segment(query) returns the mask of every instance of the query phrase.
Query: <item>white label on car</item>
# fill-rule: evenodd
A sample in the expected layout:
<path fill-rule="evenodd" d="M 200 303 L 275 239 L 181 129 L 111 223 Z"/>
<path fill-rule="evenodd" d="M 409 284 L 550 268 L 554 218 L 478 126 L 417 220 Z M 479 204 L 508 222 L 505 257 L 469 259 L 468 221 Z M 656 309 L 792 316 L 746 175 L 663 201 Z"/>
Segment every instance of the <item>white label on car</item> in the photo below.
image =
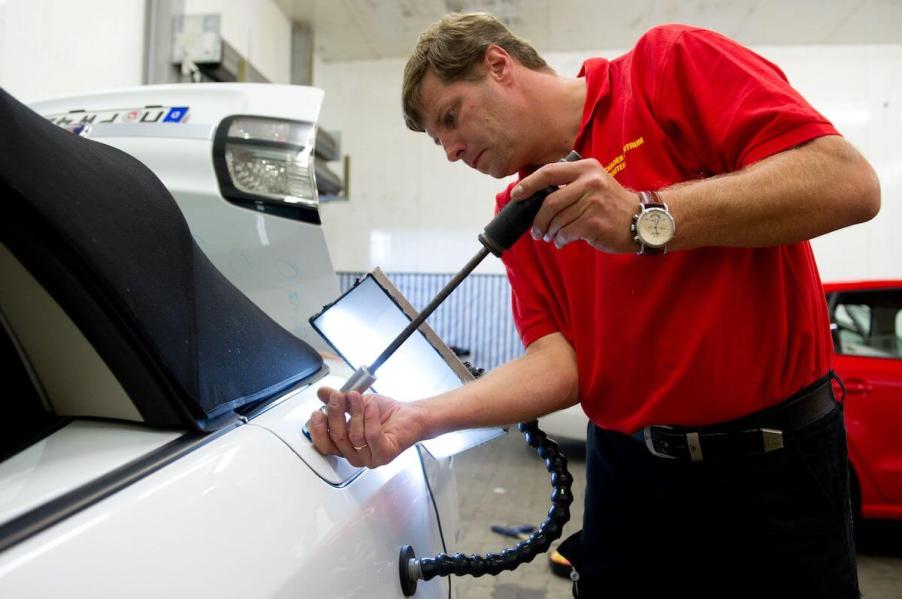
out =
<path fill-rule="evenodd" d="M 141 123 L 186 123 L 189 110 L 189 106 L 148 106 L 141 108 L 116 109 L 96 111 L 78 110 L 60 114 L 44 115 L 52 123 L 65 128 L 100 124 Z"/>

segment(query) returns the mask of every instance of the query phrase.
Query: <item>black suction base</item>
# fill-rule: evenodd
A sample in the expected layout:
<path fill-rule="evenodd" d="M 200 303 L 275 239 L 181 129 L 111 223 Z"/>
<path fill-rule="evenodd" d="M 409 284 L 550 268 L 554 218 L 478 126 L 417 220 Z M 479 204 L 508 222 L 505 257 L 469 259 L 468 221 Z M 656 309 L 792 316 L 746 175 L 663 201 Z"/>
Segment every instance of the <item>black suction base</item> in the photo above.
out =
<path fill-rule="evenodd" d="M 409 561 L 415 558 L 415 553 L 410 545 L 403 545 L 400 550 L 399 567 L 400 582 L 402 591 L 405 597 L 410 597 L 416 594 L 417 582 L 417 578 L 411 578 L 409 565 Z"/>

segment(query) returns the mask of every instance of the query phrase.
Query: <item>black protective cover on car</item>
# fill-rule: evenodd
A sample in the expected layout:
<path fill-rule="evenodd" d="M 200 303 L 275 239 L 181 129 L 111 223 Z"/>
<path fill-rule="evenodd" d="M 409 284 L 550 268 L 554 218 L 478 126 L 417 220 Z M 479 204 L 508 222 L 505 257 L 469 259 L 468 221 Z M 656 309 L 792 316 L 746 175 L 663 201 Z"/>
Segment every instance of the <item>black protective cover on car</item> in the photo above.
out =
<path fill-rule="evenodd" d="M 223 277 L 194 242 L 184 218 L 169 192 L 147 167 L 120 150 L 84 138 L 53 125 L 0 89 L 0 192 L 3 196 L 0 238 L 58 302 L 99 352 L 148 424 L 214 430 L 235 419 L 235 409 L 250 403 L 267 399 L 319 371 L 323 360 L 312 348 L 279 326 Z"/>

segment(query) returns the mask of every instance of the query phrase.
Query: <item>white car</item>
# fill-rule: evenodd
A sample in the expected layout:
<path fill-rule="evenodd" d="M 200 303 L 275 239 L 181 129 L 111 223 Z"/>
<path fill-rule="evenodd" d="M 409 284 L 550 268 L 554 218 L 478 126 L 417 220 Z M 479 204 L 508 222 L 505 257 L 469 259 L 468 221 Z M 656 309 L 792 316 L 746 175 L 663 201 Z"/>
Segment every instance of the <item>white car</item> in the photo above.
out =
<path fill-rule="evenodd" d="M 588 419 L 579 403 L 566 409 L 557 411 L 539 419 L 539 426 L 543 431 L 556 440 L 584 443 L 586 439 Z"/>
<path fill-rule="evenodd" d="M 318 218 L 314 148 L 322 91 L 301 87 L 213 84 L 138 88 L 35 103 L 30 111 L 0 89 L 0 184 L 6 204 L 0 227 L 0 337 L 7 407 L 0 430 L 0 597 L 400 597 L 399 548 L 409 543 L 421 557 L 449 550 L 457 537 L 457 497 L 451 458 L 435 459 L 418 446 L 376 471 L 353 468 L 343 459 L 320 456 L 300 430 L 318 403 L 314 391 L 322 384 L 340 388 L 346 368 L 313 348 L 325 348 L 306 320 L 339 293 Z M 439 598 L 455 594 L 447 577 L 419 583 L 416 597 Z"/>

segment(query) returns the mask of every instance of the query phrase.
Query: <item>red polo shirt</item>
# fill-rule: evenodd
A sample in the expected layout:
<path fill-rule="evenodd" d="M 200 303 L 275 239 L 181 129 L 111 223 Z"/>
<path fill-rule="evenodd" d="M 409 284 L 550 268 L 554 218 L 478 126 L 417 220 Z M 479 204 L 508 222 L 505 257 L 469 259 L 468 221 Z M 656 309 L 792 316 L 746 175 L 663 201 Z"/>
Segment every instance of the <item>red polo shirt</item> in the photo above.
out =
<path fill-rule="evenodd" d="M 732 419 L 778 403 L 828 372 L 832 358 L 828 312 L 809 242 L 753 249 L 711 247 L 652 256 L 612 255 L 597 251 L 584 242 L 573 243 L 560 250 L 526 235 L 503 257 L 512 286 L 514 318 L 524 344 L 559 330 L 574 347 L 578 362 L 580 397 L 585 412 L 598 426 L 630 433 L 648 424 L 704 425 Z M 592 59 L 582 65 L 588 92 L 575 149 L 584 157 L 595 157 L 622 185 L 633 190 L 659 190 L 680 182 L 736 171 L 766 157 L 837 130 L 795 91 L 777 66 L 717 33 L 683 26 L 663 26 L 648 31 L 631 51 L 616 60 Z M 510 187 L 498 196 L 498 209 L 509 201 Z"/>

